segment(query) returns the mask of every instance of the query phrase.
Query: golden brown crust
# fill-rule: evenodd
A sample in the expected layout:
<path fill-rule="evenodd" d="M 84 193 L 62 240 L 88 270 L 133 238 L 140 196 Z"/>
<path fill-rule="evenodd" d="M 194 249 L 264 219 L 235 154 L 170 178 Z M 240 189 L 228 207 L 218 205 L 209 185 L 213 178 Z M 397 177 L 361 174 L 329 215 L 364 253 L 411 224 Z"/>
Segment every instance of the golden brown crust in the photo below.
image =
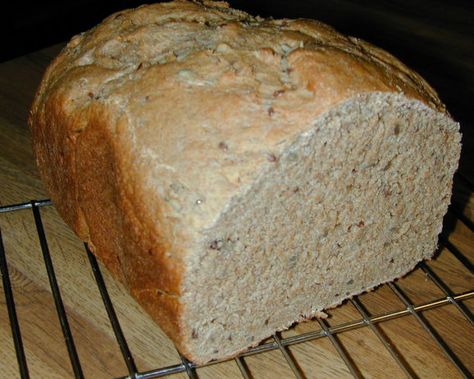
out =
<path fill-rule="evenodd" d="M 108 129 L 103 127 L 102 123 L 112 120 L 113 116 L 101 113 L 89 116 L 89 126 L 77 136 L 76 147 L 77 176 L 78 193 L 77 198 L 80 211 L 89 232 L 88 240 L 95 252 L 112 272 L 127 285 L 137 301 L 159 320 L 163 329 L 170 335 L 179 335 L 176 315 L 179 309 L 179 265 L 166 259 L 165 252 L 169 251 L 168 243 L 159 233 L 155 233 L 156 224 L 146 225 L 147 220 L 139 216 L 146 212 L 147 205 L 127 182 L 129 178 L 125 164 L 127 155 L 113 139 L 117 137 L 107 133 Z M 156 214 L 157 220 L 161 216 Z"/>
<path fill-rule="evenodd" d="M 445 111 L 435 92 L 417 75 L 387 53 L 359 40 L 342 36 L 326 25 L 306 20 L 262 20 L 231 9 L 224 3 L 205 2 L 209 7 L 185 0 L 142 7 L 113 14 L 97 27 L 74 38 L 48 69 L 33 104 L 30 119 L 35 154 L 42 177 L 58 210 L 65 220 L 114 274 L 127 285 L 134 296 L 185 353 L 187 348 L 182 322 L 181 284 L 184 273 L 183 256 L 193 249 L 194 231 L 212 224 L 230 198 L 252 181 L 256 168 L 266 165 L 287 139 L 301 132 L 312 120 L 335 104 L 363 92 L 401 92 L 438 110 Z"/>
<path fill-rule="evenodd" d="M 110 141 L 105 129 L 95 124 L 100 122 L 101 116 L 90 114 L 89 119 L 89 127 L 75 135 L 76 186 L 77 190 L 76 199 L 78 205 L 77 216 L 80 227 L 76 227 L 78 235 L 87 242 L 91 250 L 98 253 L 106 267 L 113 272 L 115 276 L 123 282 L 125 281 L 121 262 L 125 262 L 123 248 L 123 229 L 121 216 L 116 205 L 118 201 L 116 187 L 116 177 L 114 165 L 114 156 Z M 103 207 L 101 203 L 111 204 L 113 206 Z M 91 113 L 95 112 L 91 108 Z"/>

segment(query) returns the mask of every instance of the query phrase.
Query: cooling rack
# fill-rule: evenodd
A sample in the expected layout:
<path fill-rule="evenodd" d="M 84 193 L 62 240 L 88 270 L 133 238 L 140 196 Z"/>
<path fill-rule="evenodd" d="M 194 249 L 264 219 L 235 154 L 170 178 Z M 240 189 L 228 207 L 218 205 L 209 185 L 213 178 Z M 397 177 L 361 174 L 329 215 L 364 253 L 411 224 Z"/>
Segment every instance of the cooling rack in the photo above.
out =
<path fill-rule="evenodd" d="M 327 339 L 335 349 L 351 374 L 357 378 L 364 377 L 348 351 L 342 344 L 339 337 L 344 332 L 364 328 L 368 329 L 381 343 L 395 363 L 407 377 L 414 378 L 418 376 L 404 358 L 404 352 L 396 348 L 380 327 L 383 323 L 408 317 L 413 318 L 431 338 L 450 363 L 462 377 L 473 378 L 467 364 L 453 350 L 448 343 L 423 315 L 425 311 L 449 305 L 453 305 L 468 324 L 470 329 L 465 331 L 473 337 L 473 315 L 464 301 L 474 298 L 474 288 L 468 291 L 456 292 L 433 270 L 430 263 L 422 262 L 417 267 L 444 295 L 422 303 L 414 303 L 397 282 L 384 285 L 404 304 L 402 308 L 371 315 L 358 296 L 347 301 L 358 311 L 358 317 L 345 322 L 333 324 L 322 318 L 316 320 L 321 329 L 288 336 L 277 333 L 261 344 L 238 356 L 234 360 L 243 378 L 255 378 L 245 360 L 251 356 L 261 356 L 263 360 L 266 352 L 279 350 L 295 378 L 306 378 L 297 358 L 289 351 L 290 347 L 321 339 Z M 50 252 L 48 240 L 42 220 L 42 209 L 53 206 L 49 200 L 38 200 L 0 207 L 0 214 L 15 212 L 26 209 L 31 210 L 50 287 L 73 373 L 76 378 L 83 378 L 84 374 L 69 323 L 68 316 L 61 294 Z M 197 366 L 179 354 L 180 360 L 176 364 L 145 371 L 138 370 L 132 353 L 116 313 L 99 265 L 94 256 L 85 244 L 84 248 L 114 334 L 127 370 L 121 378 L 143 379 L 173 376 L 173 374 L 182 373 L 191 378 L 198 378 L 197 369 L 204 366 Z M 0 229 L 0 266 L 7 309 L 20 376 L 29 379 L 28 363 L 23 344 L 20 324 L 17 314 L 7 261 L 7 254 Z M 469 257 L 442 234 L 440 238 L 440 245 L 444 246 L 461 264 L 467 275 L 474 275 L 473 266 Z M 467 227 L 472 237 L 473 223 L 458 210 L 452 206 L 449 212 Z M 207 365 L 218 365 L 223 362 L 212 362 Z"/>

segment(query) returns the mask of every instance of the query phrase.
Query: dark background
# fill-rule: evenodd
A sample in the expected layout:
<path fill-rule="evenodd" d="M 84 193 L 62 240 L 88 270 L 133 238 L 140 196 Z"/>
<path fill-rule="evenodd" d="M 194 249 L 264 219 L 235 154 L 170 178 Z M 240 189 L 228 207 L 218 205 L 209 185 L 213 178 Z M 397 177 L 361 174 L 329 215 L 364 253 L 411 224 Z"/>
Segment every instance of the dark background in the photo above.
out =
<path fill-rule="evenodd" d="M 291 1 L 277 0 L 229 0 L 231 6 L 244 10 L 252 14 L 277 18 L 314 18 L 327 23 L 344 33 L 362 38 L 389 51 L 425 77 L 438 92 L 455 119 L 461 122 L 464 135 L 464 154 L 461 168 L 470 178 L 474 178 L 472 166 L 472 138 L 474 86 L 474 1 L 414 0 L 410 1 L 392 0 L 353 1 L 345 0 L 326 1 L 320 0 L 295 0 Z M 18 2 L 11 4 L 12 9 L 3 13 L 0 31 L 2 46 L 0 50 L 0 61 L 4 61 L 50 45 L 68 40 L 71 36 L 92 27 L 114 11 L 141 5 L 142 1 L 110 1 L 73 0 L 65 1 Z"/>

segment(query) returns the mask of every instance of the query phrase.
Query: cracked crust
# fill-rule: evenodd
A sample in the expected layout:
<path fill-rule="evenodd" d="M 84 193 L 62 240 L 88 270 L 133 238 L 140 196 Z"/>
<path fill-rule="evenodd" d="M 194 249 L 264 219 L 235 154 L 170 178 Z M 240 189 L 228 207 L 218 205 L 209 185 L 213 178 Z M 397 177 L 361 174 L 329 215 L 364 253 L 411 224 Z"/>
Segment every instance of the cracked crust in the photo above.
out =
<path fill-rule="evenodd" d="M 30 118 L 34 150 L 41 175 L 60 214 L 119 280 L 126 284 L 132 294 L 190 359 L 202 359 L 188 350 L 183 305 L 181 301 L 187 260 L 197 246 L 201 231 L 212 226 L 235 197 L 249 189 L 259 173 L 275 163 L 294 138 L 308 128 L 312 121 L 338 104 L 357 95 L 372 92 L 399 93 L 444 113 L 445 109 L 435 92 L 424 80 L 389 54 L 361 40 L 343 36 L 324 24 L 309 20 L 267 20 L 232 9 L 224 2 L 201 2 L 176 1 L 145 6 L 113 14 L 93 29 L 74 37 L 47 70 L 32 106 Z"/>

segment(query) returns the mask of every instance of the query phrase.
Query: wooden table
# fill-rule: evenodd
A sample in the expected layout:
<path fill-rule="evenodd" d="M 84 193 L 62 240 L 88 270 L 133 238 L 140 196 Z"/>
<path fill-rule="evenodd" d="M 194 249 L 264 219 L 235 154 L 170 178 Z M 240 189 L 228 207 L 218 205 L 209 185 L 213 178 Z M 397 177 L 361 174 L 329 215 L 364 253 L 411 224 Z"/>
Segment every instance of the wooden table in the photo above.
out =
<path fill-rule="evenodd" d="M 436 259 L 397 282 L 395 287 L 384 286 L 331 311 L 328 319 L 321 322 L 315 320 L 301 324 L 281 334 L 278 340 L 269 339 L 260 353 L 196 369 L 199 378 L 242 378 L 242 372 L 251 378 L 292 378 L 292 364 L 303 378 L 340 378 L 351 377 L 350 367 L 357 373 L 369 378 L 398 378 L 407 373 L 423 378 L 453 378 L 462 377 L 446 350 L 466 372 L 474 372 L 474 328 L 460 309 L 470 314 L 474 306 L 474 276 L 446 247 L 444 242 Z M 33 378 L 57 378 L 72 377 L 73 373 L 54 305 L 31 209 L 0 213 L 0 222 L 29 372 Z M 83 372 L 86 378 L 105 378 L 126 376 L 128 372 L 108 319 L 83 246 L 61 220 L 52 205 L 40 208 L 49 248 Z M 30 147 L 30 136 L 26 122 L 29 105 L 44 68 L 61 46 L 56 46 L 0 64 L 0 206 L 36 199 L 44 199 L 48 196 L 38 177 Z M 138 368 L 141 372 L 182 363 L 181 359 L 170 341 L 117 283 L 103 270 L 105 281 L 125 336 Z M 4 296 L 0 296 L 0 377 L 15 378 L 19 375 Z M 474 256 L 474 238 L 472 232 L 450 213 L 446 220 L 445 234 L 452 245 L 472 260 Z M 456 181 L 454 203 L 472 221 L 473 209 L 471 192 L 462 179 Z M 430 272 L 447 286 L 450 297 L 428 276 Z M 397 290 L 401 291 L 418 312 L 407 306 L 397 294 Z M 440 346 L 427 330 L 426 326 L 445 346 Z M 181 372 L 172 377 L 185 378 L 189 375 Z M 369 322 L 364 320 L 361 311 L 367 313 Z M 324 329 L 333 333 L 330 339 Z"/>

